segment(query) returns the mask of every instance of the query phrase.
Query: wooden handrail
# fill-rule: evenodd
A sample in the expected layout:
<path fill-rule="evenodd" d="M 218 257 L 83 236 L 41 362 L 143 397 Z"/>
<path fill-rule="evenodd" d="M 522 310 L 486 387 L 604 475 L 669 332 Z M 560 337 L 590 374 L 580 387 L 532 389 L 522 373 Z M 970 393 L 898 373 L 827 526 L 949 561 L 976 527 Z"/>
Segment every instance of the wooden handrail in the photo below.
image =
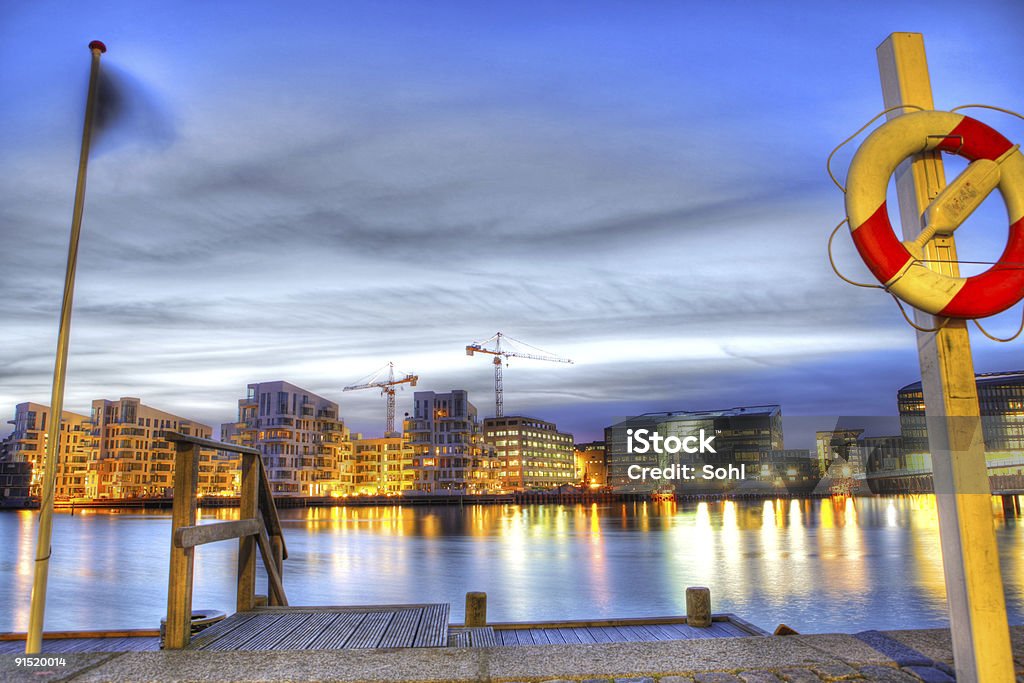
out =
<path fill-rule="evenodd" d="M 190 643 L 194 554 L 195 546 L 222 540 L 239 539 L 236 610 L 241 612 L 255 608 L 256 555 L 258 549 L 268 578 L 269 605 L 284 606 L 288 604 L 282 580 L 283 562 L 287 554 L 281 527 L 267 474 L 259 450 L 234 444 L 219 442 L 174 432 L 166 432 L 163 438 L 175 444 L 174 495 L 172 505 L 172 528 L 165 645 L 166 649 L 182 649 Z M 197 525 L 199 460 L 202 447 L 241 455 L 241 493 L 239 503 L 239 520 L 203 525 Z"/>
<path fill-rule="evenodd" d="M 186 443 L 196 445 L 207 448 L 241 454 L 248 454 L 261 455 L 260 451 L 256 449 L 226 442 L 222 442 L 188 435 L 177 432 L 165 432 L 163 438 L 170 442 L 179 443 Z"/>

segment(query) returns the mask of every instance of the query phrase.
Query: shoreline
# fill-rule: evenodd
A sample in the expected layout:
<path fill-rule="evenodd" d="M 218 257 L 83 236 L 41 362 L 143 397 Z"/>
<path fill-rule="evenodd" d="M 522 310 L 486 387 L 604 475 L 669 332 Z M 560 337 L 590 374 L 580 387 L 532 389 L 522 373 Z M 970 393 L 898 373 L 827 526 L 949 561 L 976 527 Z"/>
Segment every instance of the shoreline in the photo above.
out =
<path fill-rule="evenodd" d="M 657 502 L 689 503 L 694 502 L 716 502 L 750 500 L 788 500 L 861 497 L 851 495 L 804 492 L 756 492 L 701 493 L 676 496 L 667 500 L 659 498 L 657 494 L 642 492 L 558 493 L 523 492 L 504 494 L 383 496 L 321 497 L 286 496 L 273 498 L 278 509 L 320 507 L 360 507 L 429 506 L 573 504 Z M 55 509 L 65 511 L 92 509 L 171 509 L 173 497 L 156 498 L 104 499 L 85 501 L 55 501 Z M 197 499 L 199 508 L 238 508 L 240 498 L 227 496 L 209 496 Z M 2 506 L 0 510 L 38 510 L 38 504 Z M 867 498 L 880 494 L 865 494 Z"/>

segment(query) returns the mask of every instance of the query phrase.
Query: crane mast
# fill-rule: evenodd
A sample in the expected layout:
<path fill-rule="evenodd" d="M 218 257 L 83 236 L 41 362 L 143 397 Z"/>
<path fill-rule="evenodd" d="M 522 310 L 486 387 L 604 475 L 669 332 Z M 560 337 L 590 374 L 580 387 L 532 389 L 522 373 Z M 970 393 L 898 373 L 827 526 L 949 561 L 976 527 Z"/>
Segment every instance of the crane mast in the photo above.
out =
<path fill-rule="evenodd" d="M 393 361 L 389 363 L 372 374 L 359 383 L 344 387 L 343 391 L 349 391 L 376 388 L 381 389 L 381 395 L 386 396 L 387 402 L 387 411 L 385 437 L 399 434 L 395 430 L 395 400 L 396 388 L 407 383 L 414 388 L 417 384 L 419 377 L 412 373 L 406 373 L 398 379 L 395 379 L 395 367 Z"/>
<path fill-rule="evenodd" d="M 570 359 L 558 357 L 552 354 L 498 332 L 484 342 L 476 342 L 465 347 L 467 356 L 472 356 L 478 353 L 493 355 L 495 395 L 495 417 L 503 417 L 503 366 L 509 358 L 517 358 L 572 364 Z M 503 339 L 516 345 L 530 349 L 536 353 L 511 350 L 502 347 Z M 494 344 L 493 348 L 486 348 L 492 341 Z"/>

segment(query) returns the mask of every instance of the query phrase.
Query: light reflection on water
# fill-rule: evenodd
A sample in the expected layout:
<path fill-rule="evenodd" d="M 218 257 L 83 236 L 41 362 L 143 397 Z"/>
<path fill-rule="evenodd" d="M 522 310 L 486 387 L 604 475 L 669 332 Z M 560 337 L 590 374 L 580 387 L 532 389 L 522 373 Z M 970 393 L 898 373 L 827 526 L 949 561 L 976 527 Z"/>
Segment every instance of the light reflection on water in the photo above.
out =
<path fill-rule="evenodd" d="M 285 564 L 285 584 L 291 603 L 326 605 L 449 602 L 458 622 L 467 590 L 487 591 L 491 621 L 512 621 L 683 614 L 686 586 L 709 585 L 715 612 L 732 612 L 769 630 L 784 622 L 802 632 L 934 627 L 946 624 L 944 590 L 934 497 L 928 495 L 890 498 L 583 505 L 310 508 L 280 511 L 290 557 Z M 56 515 L 46 629 L 154 628 L 165 611 L 169 538 L 168 513 L 90 510 Z M 26 630 L 36 530 L 34 512 L 0 513 L 0 546 L 8 549 L 0 559 L 0 631 Z M 233 611 L 236 542 L 223 542 L 197 549 L 194 606 Z M 1011 623 L 1024 623 L 1024 526 L 994 505 Z M 237 518 L 237 509 L 204 511 L 205 521 Z"/>

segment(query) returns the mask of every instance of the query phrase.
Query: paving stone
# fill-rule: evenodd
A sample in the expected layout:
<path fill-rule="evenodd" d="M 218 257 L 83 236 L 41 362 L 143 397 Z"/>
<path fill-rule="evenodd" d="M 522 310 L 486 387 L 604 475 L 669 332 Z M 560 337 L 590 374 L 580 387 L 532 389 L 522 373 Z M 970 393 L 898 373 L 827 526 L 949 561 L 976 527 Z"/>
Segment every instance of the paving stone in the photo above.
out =
<path fill-rule="evenodd" d="M 747 671 L 738 673 L 739 678 L 746 683 L 780 683 L 781 679 L 771 672 L 765 671 Z"/>
<path fill-rule="evenodd" d="M 860 670 L 861 675 L 866 679 L 875 683 L 920 683 L 919 679 L 904 671 L 892 667 L 878 666 L 864 666 Z"/>
<path fill-rule="evenodd" d="M 857 670 L 848 665 L 839 663 L 833 664 L 815 664 L 810 667 L 823 681 L 838 681 L 856 679 L 861 677 Z"/>
<path fill-rule="evenodd" d="M 654 679 L 650 677 L 641 677 L 637 678 L 615 678 L 613 683 L 655 683 Z"/>
<path fill-rule="evenodd" d="M 670 675 L 658 678 L 658 683 L 694 683 L 693 677 L 685 676 Z"/>
<path fill-rule="evenodd" d="M 777 672 L 780 678 L 789 683 L 821 683 L 821 678 L 811 671 L 807 669 L 802 669 L 787 668 Z"/>
<path fill-rule="evenodd" d="M 936 667 L 908 666 L 902 670 L 910 672 L 917 676 L 926 683 L 955 683 L 955 678 Z"/>
<path fill-rule="evenodd" d="M 732 674 L 715 672 L 709 672 L 705 673 L 699 673 L 694 676 L 695 683 L 742 683 L 738 677 Z"/>

